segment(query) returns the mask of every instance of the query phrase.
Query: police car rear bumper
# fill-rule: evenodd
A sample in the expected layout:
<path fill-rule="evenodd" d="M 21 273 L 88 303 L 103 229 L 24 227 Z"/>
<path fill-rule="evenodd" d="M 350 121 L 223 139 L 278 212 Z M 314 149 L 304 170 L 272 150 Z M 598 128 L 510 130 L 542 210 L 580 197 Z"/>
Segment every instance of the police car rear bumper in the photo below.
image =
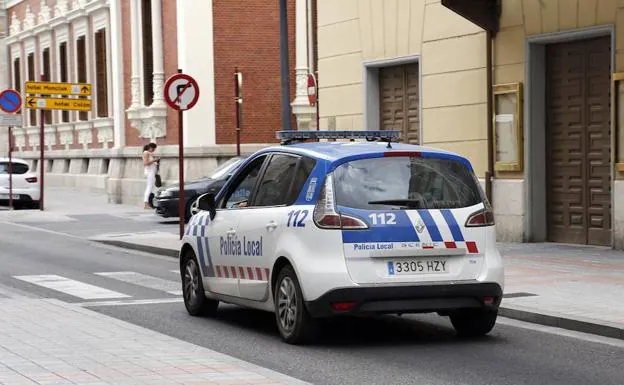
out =
<path fill-rule="evenodd" d="M 480 308 L 494 310 L 498 309 L 503 295 L 501 286 L 496 283 L 472 283 L 450 284 L 439 284 L 410 286 L 364 287 L 341 288 L 330 291 L 322 296 L 317 300 L 306 302 L 307 308 L 312 317 L 328 317 L 338 315 L 351 315 L 440 312 L 445 313 L 460 309 L 471 308 Z"/>

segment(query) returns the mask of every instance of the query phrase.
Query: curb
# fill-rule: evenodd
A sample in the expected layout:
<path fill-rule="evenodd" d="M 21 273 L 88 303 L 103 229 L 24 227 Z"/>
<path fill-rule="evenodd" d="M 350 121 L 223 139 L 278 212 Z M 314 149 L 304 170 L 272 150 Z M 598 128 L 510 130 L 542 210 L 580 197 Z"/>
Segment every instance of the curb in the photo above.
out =
<path fill-rule="evenodd" d="M 553 313 L 537 312 L 524 308 L 516 308 L 501 306 L 499 309 L 499 316 L 526 322 L 580 332 L 616 339 L 624 340 L 624 328 L 618 325 L 605 323 L 599 323 L 590 319 L 581 319 L 558 313 Z M 144 245 L 112 239 L 92 239 L 96 242 L 122 248 L 140 251 L 178 259 L 179 255 L 178 250 L 164 248 L 148 245 Z"/>
<path fill-rule="evenodd" d="M 104 244 L 132 250 L 140 251 L 173 258 L 178 259 L 179 257 L 179 251 L 171 249 L 157 247 L 148 245 L 144 245 L 128 242 L 118 240 L 108 239 L 92 239 L 92 241 Z"/>
<path fill-rule="evenodd" d="M 579 319 L 564 315 L 555 313 L 551 314 L 540 313 L 523 309 L 511 308 L 500 306 L 498 315 L 501 316 L 526 322 L 564 329 L 573 331 L 586 333 L 616 339 L 624 340 L 624 328 L 614 325 L 600 323 L 587 319 Z"/>

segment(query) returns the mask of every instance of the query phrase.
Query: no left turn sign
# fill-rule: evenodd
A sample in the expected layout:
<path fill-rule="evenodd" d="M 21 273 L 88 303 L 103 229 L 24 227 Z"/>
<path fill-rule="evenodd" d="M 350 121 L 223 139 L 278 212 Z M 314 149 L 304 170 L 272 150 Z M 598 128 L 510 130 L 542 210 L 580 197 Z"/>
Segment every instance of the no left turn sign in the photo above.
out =
<path fill-rule="evenodd" d="M 199 98 L 199 93 L 200 93 L 198 84 L 195 79 L 188 75 L 179 73 L 171 76 L 164 85 L 164 92 L 165 100 L 170 107 L 179 111 L 183 111 L 191 109 L 197 102 Z"/>

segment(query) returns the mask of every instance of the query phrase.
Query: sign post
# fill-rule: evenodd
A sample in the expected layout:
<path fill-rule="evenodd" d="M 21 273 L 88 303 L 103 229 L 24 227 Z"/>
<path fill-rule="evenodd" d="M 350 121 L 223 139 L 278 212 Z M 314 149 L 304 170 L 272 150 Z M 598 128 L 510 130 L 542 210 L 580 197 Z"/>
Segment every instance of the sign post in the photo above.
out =
<path fill-rule="evenodd" d="M 9 162 L 8 166 L 9 180 L 9 210 L 13 210 L 13 166 L 12 153 L 13 149 L 12 128 L 14 126 L 22 125 L 21 116 L 17 115 L 0 115 L 0 126 L 8 126 L 8 154 Z M 22 103 L 21 95 L 17 91 L 10 89 L 0 92 L 0 110 L 7 113 L 12 114 L 16 113 L 21 109 Z"/>
<path fill-rule="evenodd" d="M 184 232 L 185 217 L 186 207 L 184 185 L 184 139 L 183 112 L 190 109 L 195 106 L 199 98 L 199 86 L 195 79 L 183 73 L 181 69 L 178 69 L 178 73 L 171 76 L 166 82 L 164 86 L 164 94 L 166 103 L 173 109 L 178 111 L 179 171 L 179 203 L 178 207 L 179 215 L 179 238 L 182 239 Z"/>
<path fill-rule="evenodd" d="M 40 82 L 32 81 L 25 82 L 25 90 L 27 94 L 31 94 L 47 95 L 44 97 L 27 96 L 25 104 L 27 109 L 40 109 L 40 158 L 39 162 L 40 180 L 40 210 L 44 211 L 44 173 L 45 171 L 44 158 L 45 134 L 44 130 L 46 110 L 63 110 L 90 111 L 92 108 L 92 103 L 90 99 L 86 99 L 47 97 L 47 96 L 52 95 L 75 96 L 84 97 L 92 96 L 92 85 L 88 83 L 56 83 L 47 81 L 45 74 L 42 73 Z"/>
<path fill-rule="evenodd" d="M 8 154 L 9 162 L 8 166 L 9 180 L 9 210 L 13 210 L 13 180 L 12 176 L 13 172 L 12 150 L 12 126 L 8 126 Z"/>

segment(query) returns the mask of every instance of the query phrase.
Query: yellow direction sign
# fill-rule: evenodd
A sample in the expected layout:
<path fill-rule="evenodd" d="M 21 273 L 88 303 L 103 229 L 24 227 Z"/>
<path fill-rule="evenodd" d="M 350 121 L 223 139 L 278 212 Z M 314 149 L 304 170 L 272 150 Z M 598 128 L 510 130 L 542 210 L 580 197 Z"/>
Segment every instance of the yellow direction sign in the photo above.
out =
<path fill-rule="evenodd" d="M 92 102 L 88 99 L 78 99 L 56 98 L 46 98 L 26 97 L 25 107 L 29 109 L 58 110 L 66 110 L 89 111 L 92 109 Z"/>
<path fill-rule="evenodd" d="M 64 83 L 42 82 L 34 82 L 30 81 L 25 83 L 25 90 L 27 94 L 63 95 L 73 95 L 90 96 L 92 93 L 92 85 L 88 83 Z"/>

